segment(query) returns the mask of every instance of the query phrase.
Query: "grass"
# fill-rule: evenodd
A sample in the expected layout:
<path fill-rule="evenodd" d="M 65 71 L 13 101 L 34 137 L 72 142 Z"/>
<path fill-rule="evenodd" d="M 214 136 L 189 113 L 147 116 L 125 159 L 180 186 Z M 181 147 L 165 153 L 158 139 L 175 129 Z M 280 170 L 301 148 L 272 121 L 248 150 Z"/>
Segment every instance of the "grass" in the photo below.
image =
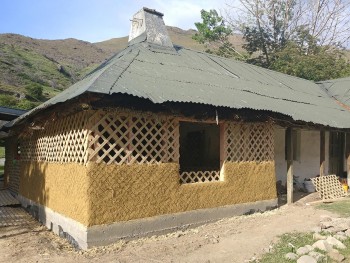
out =
<path fill-rule="evenodd" d="M 0 145 L 0 158 L 5 158 L 5 147 L 1 147 Z"/>
<path fill-rule="evenodd" d="M 285 259 L 285 255 L 290 252 L 296 253 L 294 251 L 300 247 L 310 244 L 313 244 L 313 240 L 312 233 L 293 233 L 291 234 L 285 234 L 281 236 L 279 241 L 278 243 L 274 245 L 274 247 L 272 251 L 263 255 L 262 258 L 255 262 L 268 263 L 289 263 L 292 261 Z M 291 243 L 294 247 L 294 248 L 290 245 Z"/>
<path fill-rule="evenodd" d="M 329 211 L 335 213 L 339 214 L 341 216 L 346 217 L 350 217 L 350 198 L 349 200 L 339 201 L 331 203 L 325 204 L 323 204 L 316 206 L 317 209 L 321 209 Z"/>
<path fill-rule="evenodd" d="M 312 237 L 312 233 L 295 233 L 291 234 L 285 234 L 281 236 L 279 241 L 274 247 L 272 251 L 263 255 L 262 258 L 253 262 L 260 263 L 286 263 L 295 262 L 297 261 L 292 261 L 285 259 L 285 255 L 290 252 L 295 253 L 297 249 L 303 246 L 308 245 L 312 245 L 315 241 Z M 341 242 L 348 248 L 338 251 L 347 258 L 350 258 L 350 237 L 348 239 Z M 321 262 L 332 262 L 331 259 L 328 257 Z M 315 250 L 316 252 L 320 252 L 322 254 L 326 254 L 321 251 Z M 294 247 L 294 248 L 290 245 L 291 243 Z"/>

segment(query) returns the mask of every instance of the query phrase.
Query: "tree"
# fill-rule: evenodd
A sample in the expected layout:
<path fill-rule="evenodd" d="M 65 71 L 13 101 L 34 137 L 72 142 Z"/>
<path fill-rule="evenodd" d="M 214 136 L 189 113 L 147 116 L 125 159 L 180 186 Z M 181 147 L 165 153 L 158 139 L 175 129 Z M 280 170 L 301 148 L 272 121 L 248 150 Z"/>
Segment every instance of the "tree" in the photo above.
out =
<path fill-rule="evenodd" d="M 201 10 L 201 14 L 202 22 L 194 23 L 198 31 L 193 37 L 193 39 L 200 43 L 205 45 L 208 48 L 206 52 L 215 54 L 226 57 L 243 57 L 243 55 L 236 51 L 232 44 L 228 40 L 229 35 L 231 35 L 232 31 L 226 24 L 222 17 L 218 14 L 216 10 L 212 9 L 211 11 Z"/>
<path fill-rule="evenodd" d="M 250 55 L 255 54 L 255 56 L 249 61 L 252 63 L 267 67 L 269 66 L 272 60 L 272 54 L 282 49 L 289 39 L 291 33 L 290 30 L 293 19 L 293 10 L 295 6 L 295 0 L 239 0 L 240 5 L 234 6 L 229 4 L 226 12 L 227 20 L 233 29 L 237 32 L 243 35 L 246 42 L 243 46 L 248 52 Z"/>
<path fill-rule="evenodd" d="M 242 34 L 246 42 L 243 46 L 251 56 L 247 62 L 293 75 L 313 80 L 320 80 L 343 76 L 349 73 L 349 64 L 343 53 L 343 48 L 349 40 L 350 36 L 350 1 L 339 0 L 238 0 L 239 5 L 228 5 L 226 12 L 226 19 L 234 30 Z"/>

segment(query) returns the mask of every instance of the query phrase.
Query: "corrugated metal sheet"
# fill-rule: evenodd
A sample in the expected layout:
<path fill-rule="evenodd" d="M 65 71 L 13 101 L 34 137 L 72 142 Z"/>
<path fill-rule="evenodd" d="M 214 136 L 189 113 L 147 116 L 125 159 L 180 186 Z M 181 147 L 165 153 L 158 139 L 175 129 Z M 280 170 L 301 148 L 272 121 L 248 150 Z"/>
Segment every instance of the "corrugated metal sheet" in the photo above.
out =
<path fill-rule="evenodd" d="M 247 108 L 257 110 L 266 110 L 281 113 L 289 116 L 296 120 L 304 121 L 339 128 L 350 128 L 350 112 L 339 105 L 322 89 L 315 83 L 233 60 L 219 57 L 200 52 L 177 47 L 176 51 L 149 45 L 145 43 L 140 43 L 129 47 L 98 68 L 81 81 L 75 84 L 57 96 L 17 119 L 13 123 L 19 122 L 23 118 L 51 105 L 71 99 L 85 92 L 104 93 L 102 94 L 122 93 L 148 99 L 155 103 L 174 102 L 200 103 L 223 107 L 238 108 L 236 109 Z"/>
<path fill-rule="evenodd" d="M 331 96 L 343 103 L 347 106 L 350 107 L 350 77 L 346 77 L 348 78 L 342 78 L 333 80 L 329 80 L 316 83 L 318 84 Z"/>

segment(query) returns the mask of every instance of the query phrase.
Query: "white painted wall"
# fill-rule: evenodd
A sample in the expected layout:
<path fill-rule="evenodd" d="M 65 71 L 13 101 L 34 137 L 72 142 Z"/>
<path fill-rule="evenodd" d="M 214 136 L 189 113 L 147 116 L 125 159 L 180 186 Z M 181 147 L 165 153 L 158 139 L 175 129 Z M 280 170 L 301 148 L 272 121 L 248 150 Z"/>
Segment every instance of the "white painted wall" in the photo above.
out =
<path fill-rule="evenodd" d="M 294 175 L 299 177 L 299 182 L 303 182 L 305 178 L 314 177 L 319 174 L 320 148 L 320 131 L 301 130 L 300 153 L 300 161 L 294 161 Z M 286 183 L 287 171 L 287 167 L 285 157 L 285 129 L 280 127 L 275 127 L 275 162 L 276 180 L 281 180 L 283 185 Z M 329 141 L 329 134 L 330 133 L 326 132 L 326 157 L 325 168 L 327 174 L 328 172 L 328 163 Z"/>

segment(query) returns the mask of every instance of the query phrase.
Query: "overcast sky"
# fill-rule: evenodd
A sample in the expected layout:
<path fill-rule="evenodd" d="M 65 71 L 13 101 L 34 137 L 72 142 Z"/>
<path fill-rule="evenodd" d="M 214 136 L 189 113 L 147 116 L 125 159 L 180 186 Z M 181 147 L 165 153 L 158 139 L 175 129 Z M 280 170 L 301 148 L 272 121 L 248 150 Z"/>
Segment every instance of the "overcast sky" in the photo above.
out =
<path fill-rule="evenodd" d="M 194 23 L 201 21 L 200 14 L 201 8 L 206 10 L 213 9 L 222 10 L 227 0 L 121 0 L 1 0 L 0 5 L 0 33 L 13 33 L 20 34 L 34 38 L 49 39 L 56 39 L 75 38 L 91 42 L 96 42 L 106 40 L 112 38 L 125 36 L 129 34 L 130 24 L 130 20 L 134 14 L 143 7 L 147 7 L 164 13 L 164 20 L 167 25 L 175 26 L 184 29 L 195 28 Z"/>

